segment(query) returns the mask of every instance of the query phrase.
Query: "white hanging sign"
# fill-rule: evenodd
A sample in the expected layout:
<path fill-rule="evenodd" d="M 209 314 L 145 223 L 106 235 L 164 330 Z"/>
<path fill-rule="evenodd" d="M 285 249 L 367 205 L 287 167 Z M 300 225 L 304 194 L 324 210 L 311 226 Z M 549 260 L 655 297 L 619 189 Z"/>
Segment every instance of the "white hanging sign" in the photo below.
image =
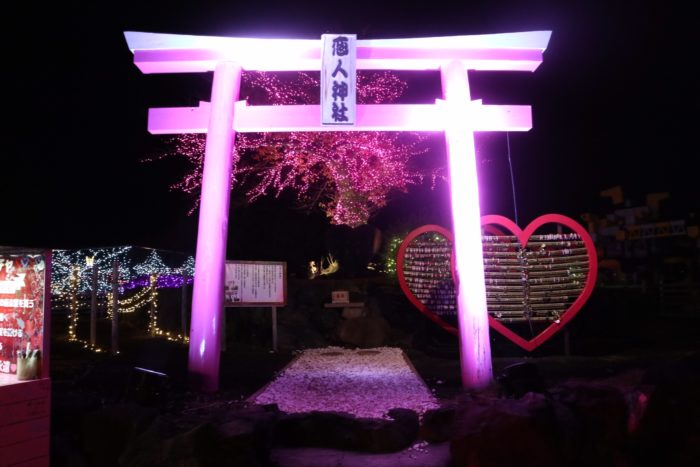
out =
<path fill-rule="evenodd" d="M 356 34 L 323 34 L 322 39 L 321 101 L 321 125 L 354 125 L 356 117 Z"/>

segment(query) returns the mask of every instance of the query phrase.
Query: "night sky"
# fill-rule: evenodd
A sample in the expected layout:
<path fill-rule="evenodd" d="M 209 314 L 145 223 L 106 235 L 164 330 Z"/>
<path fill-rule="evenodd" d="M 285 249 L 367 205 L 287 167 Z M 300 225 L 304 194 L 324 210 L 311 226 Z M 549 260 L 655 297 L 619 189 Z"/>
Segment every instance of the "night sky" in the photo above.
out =
<path fill-rule="evenodd" d="M 533 107 L 533 130 L 509 135 L 520 225 L 544 213 L 557 212 L 579 219 L 582 212 L 608 212 L 611 205 L 599 196 L 601 190 L 620 184 L 634 205 L 643 204 L 646 193 L 669 191 L 680 218 L 700 206 L 693 121 L 697 122 L 697 75 L 690 70 L 697 40 L 689 25 L 691 13 L 673 2 L 556 1 L 368 2 L 322 2 L 160 1 L 70 1 L 47 7 L 26 3 L 21 13 L 5 19 L 4 137 L 7 144 L 2 154 L 0 245 L 66 248 L 117 245 L 138 245 L 194 253 L 197 217 L 187 215 L 193 198 L 169 189 L 188 170 L 184 158 L 142 163 L 159 149 L 163 138 L 146 133 L 148 107 L 196 106 L 198 100 L 209 100 L 211 75 L 144 75 L 137 69 L 122 33 L 126 30 L 180 34 L 252 37 L 320 38 L 323 33 L 356 33 L 359 39 L 422 37 L 552 30 L 552 36 L 541 67 L 533 73 L 479 73 L 471 75 L 472 95 L 488 104 L 527 104 Z M 289 200 L 266 199 L 249 206 L 231 203 L 229 258 L 298 260 L 297 256 L 333 249 L 369 235 L 370 228 L 354 230 L 330 226 L 321 213 L 306 214 L 291 210 Z M 505 132 L 478 135 L 482 212 L 514 216 Z M 397 196 L 371 222 L 387 234 L 428 223 L 449 224 L 446 188 L 440 185 L 433 191 L 424 186 Z M 439 96 L 438 73 L 409 76 L 408 100 L 429 103 Z M 438 144 L 428 157 L 443 157 Z"/>

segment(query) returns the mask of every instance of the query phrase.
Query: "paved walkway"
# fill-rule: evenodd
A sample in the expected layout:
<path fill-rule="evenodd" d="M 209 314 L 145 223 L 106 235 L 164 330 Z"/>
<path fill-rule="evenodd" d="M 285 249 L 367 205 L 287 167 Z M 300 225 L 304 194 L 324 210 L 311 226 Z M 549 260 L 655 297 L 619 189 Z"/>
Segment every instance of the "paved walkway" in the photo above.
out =
<path fill-rule="evenodd" d="M 407 408 L 421 414 L 427 410 L 438 408 L 439 404 L 403 351 L 395 347 L 381 347 L 370 349 L 351 349 L 336 347 L 325 347 L 305 350 L 280 372 L 279 376 L 248 400 L 260 404 L 277 404 L 280 410 L 287 413 L 306 413 L 316 411 L 336 411 L 348 413 L 360 418 L 383 418 L 392 408 Z"/>
<path fill-rule="evenodd" d="M 394 453 L 374 454 L 316 448 L 283 448 L 273 449 L 271 453 L 271 459 L 278 467 L 448 467 L 450 463 L 449 443 L 431 444 L 421 443 L 405 450 Z"/>

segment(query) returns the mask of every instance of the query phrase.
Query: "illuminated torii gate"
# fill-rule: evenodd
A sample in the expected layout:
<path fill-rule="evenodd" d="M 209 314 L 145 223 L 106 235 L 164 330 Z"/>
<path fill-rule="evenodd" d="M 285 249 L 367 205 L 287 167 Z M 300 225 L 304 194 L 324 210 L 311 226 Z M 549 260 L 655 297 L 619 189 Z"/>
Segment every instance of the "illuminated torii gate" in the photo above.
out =
<path fill-rule="evenodd" d="M 479 196 L 474 141 L 474 131 L 527 131 L 532 128 L 530 106 L 490 106 L 471 100 L 467 70 L 534 71 L 540 64 L 551 34 L 550 30 L 488 35 L 357 41 L 356 66 L 358 70 L 441 70 L 444 99 L 432 104 L 408 105 L 358 105 L 355 126 L 322 126 L 319 105 L 267 106 L 248 106 L 238 99 L 242 70 L 275 71 L 321 71 L 321 40 L 235 38 L 124 32 L 136 65 L 144 73 L 214 72 L 211 101 L 194 108 L 157 108 L 149 110 L 148 129 L 152 134 L 207 133 L 202 182 L 193 296 L 189 354 L 189 371 L 195 385 L 207 392 L 218 391 L 224 271 L 228 225 L 232 155 L 235 132 L 346 131 L 445 131 L 450 177 L 457 285 L 457 301 L 462 383 L 466 388 L 480 388 L 492 381 L 492 370 L 481 239 Z"/>

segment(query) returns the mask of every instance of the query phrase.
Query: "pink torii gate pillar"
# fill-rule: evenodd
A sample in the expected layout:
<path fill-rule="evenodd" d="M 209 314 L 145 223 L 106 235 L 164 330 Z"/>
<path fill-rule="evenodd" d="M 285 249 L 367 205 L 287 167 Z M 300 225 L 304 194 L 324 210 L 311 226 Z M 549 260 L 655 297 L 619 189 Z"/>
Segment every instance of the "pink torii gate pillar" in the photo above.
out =
<path fill-rule="evenodd" d="M 467 70 L 533 71 L 540 65 L 551 34 L 551 31 L 407 39 L 357 40 L 357 70 L 441 70 L 444 97 L 433 104 L 377 105 L 358 105 L 355 126 L 322 126 L 320 106 L 247 106 L 245 102 L 237 102 L 242 70 L 275 71 L 321 71 L 321 40 L 236 38 L 124 32 L 136 65 L 144 73 L 214 72 L 211 104 L 203 102 L 195 108 L 157 108 L 149 110 L 148 129 L 152 134 L 207 133 L 196 256 L 189 355 L 189 371 L 195 386 L 205 392 L 218 391 L 224 270 L 228 225 L 232 152 L 235 132 L 334 131 L 444 131 L 447 141 L 457 278 L 461 374 L 464 388 L 482 388 L 492 381 L 492 373 L 481 238 L 479 196 L 474 141 L 475 131 L 527 131 L 532 127 L 530 106 L 490 106 L 471 100 Z"/>

